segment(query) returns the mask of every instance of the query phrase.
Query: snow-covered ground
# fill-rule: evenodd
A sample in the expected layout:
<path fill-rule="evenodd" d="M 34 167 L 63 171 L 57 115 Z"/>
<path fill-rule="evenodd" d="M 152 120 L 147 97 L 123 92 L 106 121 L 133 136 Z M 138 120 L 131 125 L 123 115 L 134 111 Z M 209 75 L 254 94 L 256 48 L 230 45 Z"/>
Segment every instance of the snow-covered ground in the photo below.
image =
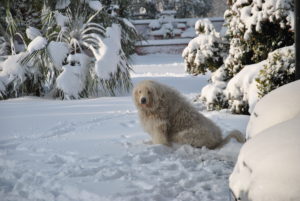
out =
<path fill-rule="evenodd" d="M 197 149 L 186 145 L 169 148 L 161 145 L 150 145 L 145 142 L 151 139 L 142 129 L 139 123 L 136 109 L 133 104 L 131 95 L 120 97 L 107 97 L 67 101 L 45 99 L 33 97 L 26 97 L 0 101 L 0 197 L 2 201 L 42 200 L 77 201 L 105 200 L 118 201 L 145 201 L 149 200 L 162 201 L 186 200 L 217 201 L 229 200 L 228 178 L 233 169 L 241 145 L 233 141 L 220 150 Z M 192 100 L 207 83 L 209 76 L 201 76 L 195 77 L 185 74 L 183 60 L 180 55 L 161 55 L 134 56 L 132 78 L 134 84 L 143 79 L 153 79 L 172 86 Z M 211 112 L 201 111 L 221 127 L 225 134 L 232 129 L 238 129 L 245 133 L 248 116 L 230 114 L 225 111 L 217 112 Z M 203 108 L 198 104 L 199 110 Z"/>

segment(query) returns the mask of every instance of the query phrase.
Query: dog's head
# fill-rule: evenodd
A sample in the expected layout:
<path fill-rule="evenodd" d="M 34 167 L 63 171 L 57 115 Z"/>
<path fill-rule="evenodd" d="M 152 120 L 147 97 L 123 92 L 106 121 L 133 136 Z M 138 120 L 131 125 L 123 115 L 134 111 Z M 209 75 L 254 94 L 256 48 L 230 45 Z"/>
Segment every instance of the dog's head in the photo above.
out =
<path fill-rule="evenodd" d="M 157 95 L 157 90 L 154 85 L 155 84 L 151 81 L 144 81 L 135 86 L 135 87 L 133 91 L 133 95 L 136 106 L 141 108 L 150 110 L 154 108 L 157 103 L 158 93 Z"/>

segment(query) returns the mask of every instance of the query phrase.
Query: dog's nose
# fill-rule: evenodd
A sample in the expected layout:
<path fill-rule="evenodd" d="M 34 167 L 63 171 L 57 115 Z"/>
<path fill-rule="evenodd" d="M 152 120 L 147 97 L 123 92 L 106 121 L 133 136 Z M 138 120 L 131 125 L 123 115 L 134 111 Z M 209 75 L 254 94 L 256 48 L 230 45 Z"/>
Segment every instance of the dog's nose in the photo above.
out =
<path fill-rule="evenodd" d="M 141 99 L 141 104 L 146 104 L 146 99 L 147 98 L 143 97 Z"/>

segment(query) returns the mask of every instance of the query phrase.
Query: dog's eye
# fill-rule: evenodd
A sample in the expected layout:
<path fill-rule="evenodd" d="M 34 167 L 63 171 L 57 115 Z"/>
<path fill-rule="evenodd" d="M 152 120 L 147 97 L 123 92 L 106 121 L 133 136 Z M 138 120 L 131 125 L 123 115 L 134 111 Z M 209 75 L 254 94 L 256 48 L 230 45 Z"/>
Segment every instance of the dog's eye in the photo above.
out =
<path fill-rule="evenodd" d="M 148 95 L 152 94 L 150 93 L 152 92 L 148 91 Z"/>
<path fill-rule="evenodd" d="M 141 91 L 141 90 L 139 90 L 138 92 L 140 95 Z"/>

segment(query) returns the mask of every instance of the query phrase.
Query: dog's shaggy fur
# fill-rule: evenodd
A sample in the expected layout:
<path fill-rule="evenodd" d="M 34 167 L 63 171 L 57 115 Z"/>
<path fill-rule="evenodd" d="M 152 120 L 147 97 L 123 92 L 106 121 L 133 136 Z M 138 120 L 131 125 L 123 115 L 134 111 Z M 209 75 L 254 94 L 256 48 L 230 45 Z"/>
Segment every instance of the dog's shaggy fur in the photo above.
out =
<path fill-rule="evenodd" d="M 244 138 L 239 131 L 233 131 L 224 139 L 222 139 L 220 128 L 209 119 L 205 117 L 200 113 L 182 96 L 176 90 L 172 88 L 154 81 L 146 80 L 137 84 L 133 90 L 133 95 L 135 104 L 138 109 L 138 113 L 144 130 L 150 134 L 154 144 L 163 144 L 169 146 L 173 143 L 184 144 L 189 144 L 195 147 L 201 147 L 205 146 L 210 149 L 212 149 L 220 147 L 227 143 L 231 137 L 236 138 L 239 142 L 243 142 Z"/>

